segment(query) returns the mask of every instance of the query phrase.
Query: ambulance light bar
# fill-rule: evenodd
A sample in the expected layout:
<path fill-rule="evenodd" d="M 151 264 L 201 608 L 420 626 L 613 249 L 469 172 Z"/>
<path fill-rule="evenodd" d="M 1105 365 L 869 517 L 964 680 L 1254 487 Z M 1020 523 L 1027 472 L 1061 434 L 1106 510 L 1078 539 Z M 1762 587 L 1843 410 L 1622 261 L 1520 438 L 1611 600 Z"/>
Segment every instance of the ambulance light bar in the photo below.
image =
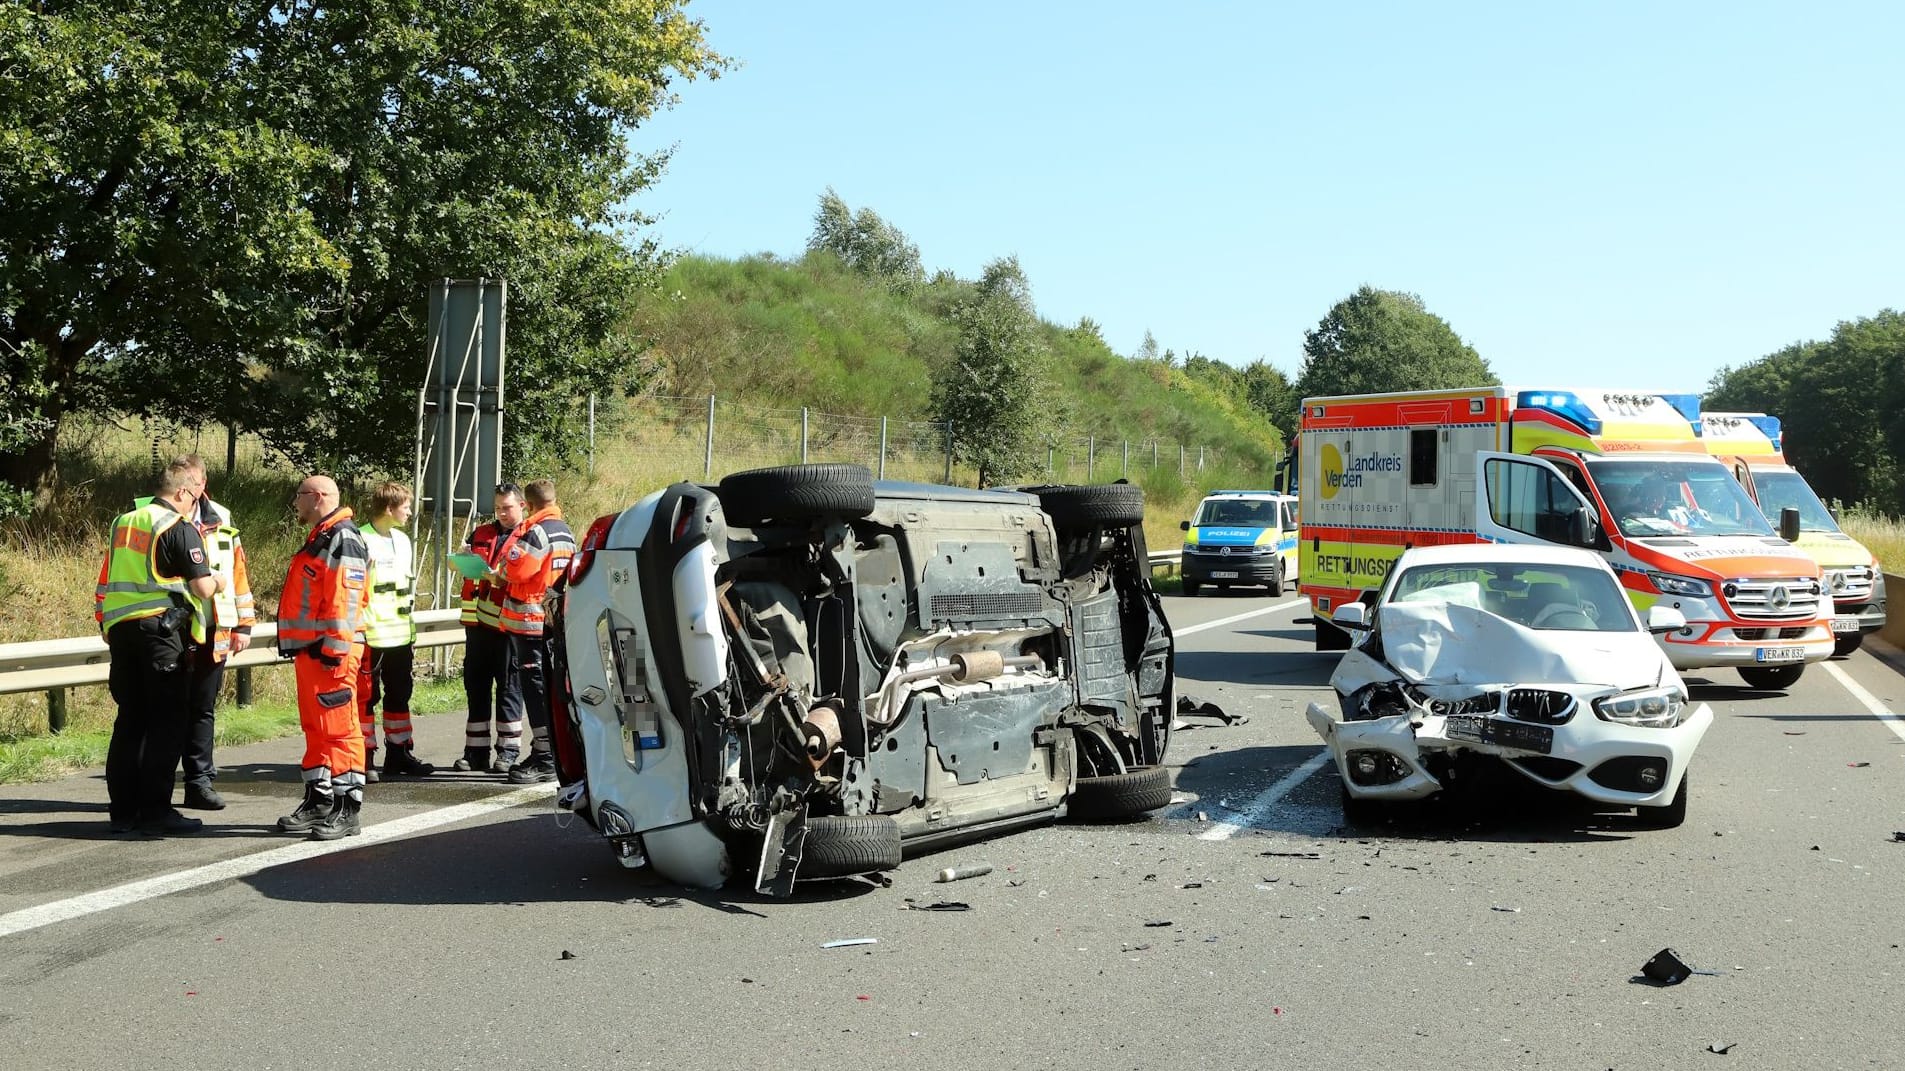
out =
<path fill-rule="evenodd" d="M 1521 391 L 1516 396 L 1516 409 L 1533 409 L 1551 412 L 1581 427 L 1586 434 L 1592 436 L 1600 434 L 1603 422 L 1584 401 L 1569 392 L 1541 391 Z"/>

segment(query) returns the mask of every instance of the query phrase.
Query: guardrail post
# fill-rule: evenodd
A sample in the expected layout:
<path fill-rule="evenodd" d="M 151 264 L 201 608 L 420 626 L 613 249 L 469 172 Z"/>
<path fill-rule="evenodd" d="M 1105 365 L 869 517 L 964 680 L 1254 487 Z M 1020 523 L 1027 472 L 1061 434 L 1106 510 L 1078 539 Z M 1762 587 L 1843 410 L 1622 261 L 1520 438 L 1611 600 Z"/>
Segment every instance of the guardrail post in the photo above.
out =
<path fill-rule="evenodd" d="M 1121 476 L 1128 476 L 1129 472 L 1129 441 L 1121 441 L 1122 454 L 1121 465 Z"/>
<path fill-rule="evenodd" d="M 1087 443 L 1088 450 L 1087 459 L 1087 484 L 1095 480 L 1095 436 L 1088 436 Z"/>
<path fill-rule="evenodd" d="M 67 724 L 66 688 L 50 689 L 46 694 L 47 698 L 49 732 L 56 734 L 63 732 Z"/>
<path fill-rule="evenodd" d="M 954 423 L 949 420 L 946 424 L 946 450 L 944 483 L 950 486 L 952 479 L 954 440 Z"/>
<path fill-rule="evenodd" d="M 238 707 L 249 707 L 253 702 L 251 670 L 248 666 L 235 671 L 235 700 Z"/>

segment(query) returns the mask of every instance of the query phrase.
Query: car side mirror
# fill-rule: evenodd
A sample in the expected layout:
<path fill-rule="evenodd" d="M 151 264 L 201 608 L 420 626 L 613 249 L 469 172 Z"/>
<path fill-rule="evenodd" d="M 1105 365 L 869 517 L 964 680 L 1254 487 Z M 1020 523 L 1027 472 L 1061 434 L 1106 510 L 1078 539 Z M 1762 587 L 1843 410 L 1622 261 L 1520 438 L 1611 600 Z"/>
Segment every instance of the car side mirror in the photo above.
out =
<path fill-rule="evenodd" d="M 1576 509 L 1572 516 L 1572 542 L 1579 547 L 1592 550 L 1599 549 L 1600 538 L 1598 521 L 1591 509 L 1585 505 Z"/>
<path fill-rule="evenodd" d="M 1793 507 L 1786 507 L 1780 510 L 1779 535 L 1788 542 L 1796 543 L 1800 536 L 1800 513 L 1798 509 Z"/>
<path fill-rule="evenodd" d="M 1681 611 L 1673 607 L 1661 605 L 1656 605 L 1649 608 L 1646 617 L 1646 628 L 1649 633 L 1659 635 L 1678 631 L 1686 626 L 1686 619 Z"/>
<path fill-rule="evenodd" d="M 1180 530 L 1185 531 L 1189 531 L 1191 528 L 1191 523 L 1187 520 L 1180 522 Z"/>
<path fill-rule="evenodd" d="M 1338 627 L 1349 630 L 1366 631 L 1372 627 L 1369 621 L 1369 608 L 1358 602 L 1337 607 L 1332 617 L 1332 622 Z"/>

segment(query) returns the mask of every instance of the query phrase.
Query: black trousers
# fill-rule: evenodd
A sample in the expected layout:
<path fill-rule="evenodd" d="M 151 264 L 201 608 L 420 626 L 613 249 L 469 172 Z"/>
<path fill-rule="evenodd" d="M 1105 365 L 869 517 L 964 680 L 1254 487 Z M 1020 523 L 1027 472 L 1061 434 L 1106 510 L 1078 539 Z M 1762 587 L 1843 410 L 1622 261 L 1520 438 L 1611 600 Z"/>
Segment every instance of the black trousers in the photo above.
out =
<path fill-rule="evenodd" d="M 210 645 L 200 647 L 191 660 L 191 677 L 187 690 L 187 707 L 181 766 L 184 782 L 208 785 L 218 776 L 213 753 L 215 730 L 215 710 L 224 675 L 224 662 L 215 660 Z"/>
<path fill-rule="evenodd" d="M 177 639 L 166 634 L 157 617 L 115 623 L 106 636 L 110 653 L 109 690 L 118 708 L 105 761 L 110 817 L 117 821 L 135 821 L 169 807 L 184 740 L 194 651 L 179 657 Z"/>
<path fill-rule="evenodd" d="M 476 626 L 467 626 L 463 678 L 468 708 L 466 731 L 465 756 L 473 762 L 487 761 L 491 744 L 491 722 L 495 723 L 495 746 L 500 757 L 512 762 L 519 756 L 521 727 L 524 714 L 524 701 L 517 676 L 512 670 L 506 635 L 499 630 Z"/>
<path fill-rule="evenodd" d="M 516 676 L 531 733 L 531 753 L 546 754 L 551 751 L 550 734 L 551 723 L 547 675 L 546 643 L 543 637 L 510 633 L 507 637 L 510 666 Z"/>

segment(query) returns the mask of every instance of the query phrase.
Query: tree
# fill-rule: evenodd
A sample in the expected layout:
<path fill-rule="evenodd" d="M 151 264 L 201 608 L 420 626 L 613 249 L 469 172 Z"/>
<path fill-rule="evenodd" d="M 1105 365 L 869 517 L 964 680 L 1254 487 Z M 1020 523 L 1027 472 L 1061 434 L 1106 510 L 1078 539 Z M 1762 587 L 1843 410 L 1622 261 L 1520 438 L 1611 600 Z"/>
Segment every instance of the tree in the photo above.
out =
<path fill-rule="evenodd" d="M 956 458 L 978 469 L 978 487 L 1020 478 L 1040 470 L 1043 461 L 1036 453 L 1037 436 L 1043 428 L 1043 398 L 1046 388 L 1046 352 L 1027 279 L 1014 256 L 988 263 L 972 298 L 953 312 L 960 334 L 953 361 L 935 377 L 932 394 L 935 418 L 953 425 Z"/>
<path fill-rule="evenodd" d="M 857 273 L 881 280 L 894 290 L 905 292 L 915 288 L 926 279 L 917 246 L 901 231 L 867 207 L 855 214 L 830 186 L 822 195 L 815 217 L 815 227 L 808 240 L 809 251 L 829 251 Z"/>
<path fill-rule="evenodd" d="M 1246 366 L 1242 371 L 1243 389 L 1248 403 L 1277 429 L 1280 439 L 1286 439 L 1297 427 L 1297 409 L 1300 399 L 1288 377 L 1279 369 L 1260 359 Z M 1280 444 L 1287 446 L 1287 441 Z"/>
<path fill-rule="evenodd" d="M 338 6 L 291 0 L 240 8 L 159 0 L 75 0 L 57 5 L 0 5 L 0 226 L 0 345 L 7 424 L 29 440 L 0 463 L 0 480 L 50 493 L 58 428 L 70 413 L 115 408 L 204 416 L 227 406 L 295 459 L 350 467 L 406 468 L 417 389 L 423 384 L 425 284 L 446 275 L 509 279 L 510 455 L 519 458 L 544 443 L 543 430 L 622 377 L 630 346 L 612 331 L 658 268 L 657 249 L 632 235 L 647 220 L 625 203 L 657 177 L 666 157 L 635 155 L 626 134 L 672 98 L 669 83 L 724 69 L 678 0 L 576 0 L 557 9 L 505 0 L 434 6 L 405 0 Z"/>
<path fill-rule="evenodd" d="M 1336 304 L 1314 329 L 1305 333 L 1304 361 L 1296 386 L 1296 400 L 1306 397 L 1493 385 L 1499 382 L 1486 362 L 1439 317 L 1429 313 L 1418 295 L 1363 287 Z"/>

